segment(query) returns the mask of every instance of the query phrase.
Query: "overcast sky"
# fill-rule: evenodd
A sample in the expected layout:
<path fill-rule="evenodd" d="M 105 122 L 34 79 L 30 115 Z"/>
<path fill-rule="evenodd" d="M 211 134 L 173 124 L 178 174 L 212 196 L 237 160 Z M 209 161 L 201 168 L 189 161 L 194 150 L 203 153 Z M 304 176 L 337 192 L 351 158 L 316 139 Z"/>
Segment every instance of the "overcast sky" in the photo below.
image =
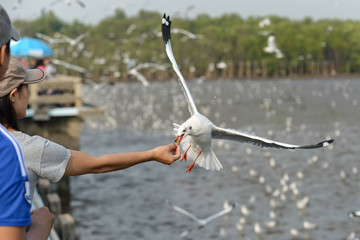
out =
<path fill-rule="evenodd" d="M 302 19 L 305 17 L 311 17 L 315 20 L 329 18 L 360 20 L 360 0 L 245 0 L 222 0 L 218 1 L 208 0 L 141 0 L 81 0 L 85 5 L 84 9 L 76 2 L 79 0 L 0 0 L 1 5 L 5 7 L 12 20 L 21 19 L 33 19 L 39 17 L 42 10 L 51 10 L 61 19 L 65 21 L 70 22 L 77 19 L 85 23 L 96 24 L 102 19 L 113 14 L 115 8 L 122 8 L 128 16 L 136 15 L 139 9 L 143 9 L 155 11 L 162 13 L 166 12 L 168 15 L 173 16 L 179 14 L 184 17 L 188 17 L 192 18 L 198 14 L 205 13 L 211 16 L 220 16 L 225 13 L 235 13 L 245 18 L 252 16 L 261 16 L 276 15 L 293 19 Z M 65 3 L 70 1 L 70 5 Z M 188 8 L 188 13 L 185 12 Z"/>

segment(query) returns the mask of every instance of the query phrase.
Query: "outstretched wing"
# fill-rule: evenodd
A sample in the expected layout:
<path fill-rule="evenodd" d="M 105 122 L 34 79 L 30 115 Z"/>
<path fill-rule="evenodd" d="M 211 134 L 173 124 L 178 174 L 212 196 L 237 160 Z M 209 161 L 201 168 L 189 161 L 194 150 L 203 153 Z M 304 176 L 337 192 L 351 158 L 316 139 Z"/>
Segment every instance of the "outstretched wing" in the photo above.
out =
<path fill-rule="evenodd" d="M 186 99 L 188 103 L 188 107 L 191 114 L 192 115 L 193 115 L 198 112 L 196 107 L 195 102 L 192 96 L 184 78 L 181 73 L 177 64 L 172 50 L 170 38 L 171 38 L 171 32 L 170 34 L 171 28 L 171 24 L 170 17 L 164 14 L 164 15 L 162 19 L 162 35 L 165 46 L 166 52 L 172 64 L 174 70 L 178 76 L 180 80 L 180 84 L 183 90 Z"/>
<path fill-rule="evenodd" d="M 166 70 L 167 66 L 163 65 L 161 65 L 153 63 L 144 63 L 140 64 L 133 68 L 136 69 L 138 71 L 145 68 L 154 68 L 154 69 L 163 71 Z"/>
<path fill-rule="evenodd" d="M 184 209 L 181 208 L 177 206 L 170 203 L 169 203 L 173 209 L 184 215 L 188 216 L 189 217 L 195 221 L 199 223 L 199 221 L 200 221 L 198 217 L 197 217 L 193 214 Z"/>
<path fill-rule="evenodd" d="M 214 126 L 212 132 L 212 138 L 215 139 L 222 139 L 240 142 L 244 142 L 253 144 L 261 147 L 265 147 L 285 149 L 309 149 L 318 148 L 326 146 L 330 144 L 334 141 L 333 139 L 327 140 L 316 144 L 310 145 L 296 145 L 285 143 L 275 141 L 263 138 L 245 133 L 235 130 L 231 129 L 219 128 L 221 127 Z"/>
<path fill-rule="evenodd" d="M 204 218 L 205 224 L 210 221 L 219 217 L 228 213 L 233 210 L 236 206 L 236 204 L 232 204 L 232 205 L 217 213 L 212 215 L 205 219 Z"/>
<path fill-rule="evenodd" d="M 133 69 L 135 68 L 131 69 L 127 72 L 130 74 L 131 74 L 137 78 L 143 85 L 144 86 L 146 87 L 149 86 L 149 83 L 147 79 L 146 79 L 144 75 L 143 75 L 135 69 Z"/>

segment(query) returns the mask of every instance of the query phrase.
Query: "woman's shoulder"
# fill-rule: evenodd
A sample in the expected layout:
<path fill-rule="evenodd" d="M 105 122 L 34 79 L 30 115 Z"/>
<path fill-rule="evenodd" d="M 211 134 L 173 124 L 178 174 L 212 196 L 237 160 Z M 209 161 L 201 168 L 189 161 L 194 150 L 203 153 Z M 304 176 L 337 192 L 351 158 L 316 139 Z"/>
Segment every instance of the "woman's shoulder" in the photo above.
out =
<path fill-rule="evenodd" d="M 31 136 L 27 134 L 20 131 L 15 131 L 10 133 L 14 134 L 13 135 L 18 141 L 21 145 L 27 144 L 31 145 L 40 144 L 42 145 L 46 143 L 48 140 L 40 136 L 34 135 L 36 136 Z"/>

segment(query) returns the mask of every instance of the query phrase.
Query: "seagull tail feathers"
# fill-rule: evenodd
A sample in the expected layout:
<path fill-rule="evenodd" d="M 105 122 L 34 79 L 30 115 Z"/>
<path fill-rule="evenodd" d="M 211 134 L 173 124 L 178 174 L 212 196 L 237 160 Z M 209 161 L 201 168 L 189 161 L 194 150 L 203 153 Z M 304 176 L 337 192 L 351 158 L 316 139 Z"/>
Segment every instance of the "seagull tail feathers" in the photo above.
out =
<path fill-rule="evenodd" d="M 219 171 L 223 168 L 220 162 L 212 150 L 211 150 L 206 154 L 201 154 L 199 158 L 196 163 L 201 167 L 202 167 L 208 170 L 215 170 Z"/>

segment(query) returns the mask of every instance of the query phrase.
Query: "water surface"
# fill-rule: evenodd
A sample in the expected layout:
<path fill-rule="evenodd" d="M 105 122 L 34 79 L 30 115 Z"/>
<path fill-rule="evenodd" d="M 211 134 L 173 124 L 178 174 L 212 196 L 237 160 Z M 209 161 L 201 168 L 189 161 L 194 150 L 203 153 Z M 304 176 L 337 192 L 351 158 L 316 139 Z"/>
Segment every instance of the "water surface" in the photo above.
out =
<path fill-rule="evenodd" d="M 177 162 L 169 167 L 152 161 L 122 171 L 97 175 L 88 175 L 71 178 L 72 212 L 76 222 L 76 234 L 79 239 L 132 239 L 163 240 L 176 239 L 184 230 L 190 230 L 190 234 L 184 239 L 272 239 L 277 240 L 300 239 L 344 239 L 353 231 L 359 236 L 359 220 L 348 218 L 347 212 L 360 208 L 359 182 L 359 146 L 358 142 L 360 113 L 359 108 L 360 79 L 253 81 L 205 81 L 200 84 L 195 81 L 188 83 L 200 111 L 217 125 L 250 132 L 260 136 L 295 144 L 311 144 L 333 137 L 336 141 L 332 146 L 320 149 L 291 151 L 274 149 L 263 149 L 247 144 L 241 144 L 218 140 L 213 143 L 213 150 L 225 168 L 219 172 L 208 171 L 196 166 L 190 174 L 185 172 L 189 163 Z M 179 85 L 173 82 L 153 83 L 147 88 L 136 82 L 124 84 L 84 86 L 84 101 L 107 107 L 105 119 L 89 119 L 85 122 L 81 137 L 81 151 L 98 156 L 109 153 L 147 150 L 173 141 L 172 122 L 181 123 L 190 116 Z M 234 211 L 209 223 L 205 228 L 198 230 L 194 221 L 172 209 L 165 200 L 184 208 L 200 217 L 206 217 L 222 209 L 227 202 L 240 204 Z M 303 226 L 304 220 L 316 224 L 316 229 L 306 230 Z M 297 208 L 297 202 L 307 197 L 309 201 L 304 209 Z M 276 226 L 270 229 L 266 228 L 265 223 L 271 220 L 276 221 Z M 257 222 L 263 231 L 256 234 L 253 227 Z M 246 217 L 241 210 L 241 205 L 251 211 Z M 298 237 L 290 235 L 290 229 L 297 229 Z"/>

